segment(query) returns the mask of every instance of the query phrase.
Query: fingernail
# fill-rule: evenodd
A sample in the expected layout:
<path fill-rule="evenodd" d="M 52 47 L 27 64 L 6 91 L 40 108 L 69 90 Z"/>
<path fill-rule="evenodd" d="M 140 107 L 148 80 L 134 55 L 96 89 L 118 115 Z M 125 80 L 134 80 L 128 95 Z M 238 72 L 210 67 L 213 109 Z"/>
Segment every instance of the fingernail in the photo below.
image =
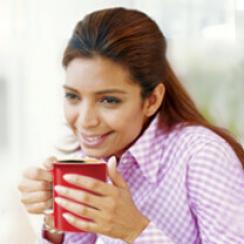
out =
<path fill-rule="evenodd" d="M 117 166 L 117 160 L 115 156 L 113 156 L 109 159 L 109 163 L 113 165 Z"/>
<path fill-rule="evenodd" d="M 70 214 L 66 213 L 62 214 L 62 216 L 66 219 L 70 221 L 73 221 L 74 219 Z"/>
<path fill-rule="evenodd" d="M 111 160 L 116 161 L 116 157 L 114 155 L 113 157 L 112 155 Z"/>
<path fill-rule="evenodd" d="M 44 215 L 49 215 L 53 214 L 53 209 L 45 209 L 43 212 Z"/>
<path fill-rule="evenodd" d="M 65 203 L 66 202 L 62 199 L 58 197 L 56 197 L 55 200 L 56 203 L 64 205 Z"/>
<path fill-rule="evenodd" d="M 73 182 L 71 181 L 74 181 L 74 176 L 69 174 L 65 174 L 63 177 L 65 180 Z"/>
<path fill-rule="evenodd" d="M 64 193 L 65 191 L 64 187 L 57 185 L 54 187 L 55 191 L 56 191 L 60 193 Z"/>

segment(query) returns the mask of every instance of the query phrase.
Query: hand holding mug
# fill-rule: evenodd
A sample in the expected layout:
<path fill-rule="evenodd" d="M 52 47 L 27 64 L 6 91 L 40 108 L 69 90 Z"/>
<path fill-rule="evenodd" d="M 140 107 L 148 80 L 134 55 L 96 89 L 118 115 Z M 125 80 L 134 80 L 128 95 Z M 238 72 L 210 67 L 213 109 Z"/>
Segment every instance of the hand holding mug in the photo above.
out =
<path fill-rule="evenodd" d="M 56 185 L 55 192 L 59 192 L 59 196 L 55 198 L 55 204 L 57 204 L 63 208 L 63 216 L 69 224 L 77 229 L 77 230 L 98 233 L 109 236 L 113 238 L 120 238 L 130 244 L 142 231 L 148 224 L 149 220 L 139 211 L 135 205 L 127 184 L 116 168 L 116 160 L 114 156 L 108 163 L 108 175 L 113 183 L 111 184 L 86 176 L 75 174 L 69 174 L 63 175 L 64 178 L 71 186 L 60 186 Z M 89 221 L 85 220 L 85 218 L 93 220 Z"/>
<path fill-rule="evenodd" d="M 55 157 L 50 157 L 43 163 L 43 169 L 39 167 L 31 167 L 26 170 L 23 174 L 23 178 L 18 186 L 18 188 L 21 194 L 21 201 L 24 205 L 26 209 L 29 213 L 36 214 L 41 214 L 47 209 L 51 208 L 53 200 L 52 197 L 52 175 L 50 171 L 52 167 L 52 163 L 57 160 Z"/>

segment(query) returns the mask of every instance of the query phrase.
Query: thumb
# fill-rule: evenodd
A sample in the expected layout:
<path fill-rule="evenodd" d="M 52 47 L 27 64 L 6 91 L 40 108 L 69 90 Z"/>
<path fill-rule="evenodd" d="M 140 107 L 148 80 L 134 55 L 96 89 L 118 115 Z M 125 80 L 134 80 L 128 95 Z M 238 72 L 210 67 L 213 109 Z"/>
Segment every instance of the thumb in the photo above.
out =
<path fill-rule="evenodd" d="M 127 188 L 127 184 L 121 175 L 117 170 L 116 165 L 117 165 L 117 161 L 115 156 L 113 156 L 109 158 L 108 163 L 108 173 L 109 177 L 114 185 L 120 188 Z"/>
<path fill-rule="evenodd" d="M 53 168 L 53 163 L 58 160 L 56 157 L 52 156 L 50 157 L 49 157 L 44 161 L 42 165 L 44 169 L 49 171 L 50 170 Z"/>

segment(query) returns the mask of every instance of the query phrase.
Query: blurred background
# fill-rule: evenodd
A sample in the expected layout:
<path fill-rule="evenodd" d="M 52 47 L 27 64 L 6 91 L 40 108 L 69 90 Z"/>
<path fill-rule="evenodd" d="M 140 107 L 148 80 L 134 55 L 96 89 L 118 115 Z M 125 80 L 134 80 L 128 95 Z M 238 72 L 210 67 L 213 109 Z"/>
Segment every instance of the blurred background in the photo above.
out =
<path fill-rule="evenodd" d="M 62 53 L 75 25 L 85 14 L 98 9 L 117 6 L 121 6 L 138 9 L 144 11 L 158 23 L 168 41 L 168 57 L 176 72 L 191 94 L 202 112 L 213 122 L 232 131 L 243 144 L 244 140 L 244 108 L 243 104 L 244 84 L 244 0 L 130 0 L 118 1 L 106 0 L 102 1 L 68 0 L 37 1 L 29 0 L 0 0 L 0 162 L 1 166 L 0 175 L 0 243 L 21 244 L 34 243 L 40 231 L 42 219 L 40 217 L 27 215 L 19 201 L 19 195 L 16 188 L 21 176 L 22 170 L 31 165 L 40 165 L 45 158 L 53 153 L 53 149 L 60 141 L 66 130 L 62 110 L 62 85 L 64 81 L 64 75 L 61 65 Z"/>

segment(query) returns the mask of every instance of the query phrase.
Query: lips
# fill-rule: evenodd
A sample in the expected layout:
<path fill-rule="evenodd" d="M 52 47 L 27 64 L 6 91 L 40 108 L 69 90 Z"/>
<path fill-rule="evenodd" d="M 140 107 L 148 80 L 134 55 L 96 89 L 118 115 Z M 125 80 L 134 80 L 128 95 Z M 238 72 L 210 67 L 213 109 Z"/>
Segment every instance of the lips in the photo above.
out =
<path fill-rule="evenodd" d="M 96 147 L 102 144 L 106 139 L 112 132 L 110 132 L 100 135 L 92 135 L 80 134 L 79 137 L 81 143 L 86 146 L 91 147 Z"/>

